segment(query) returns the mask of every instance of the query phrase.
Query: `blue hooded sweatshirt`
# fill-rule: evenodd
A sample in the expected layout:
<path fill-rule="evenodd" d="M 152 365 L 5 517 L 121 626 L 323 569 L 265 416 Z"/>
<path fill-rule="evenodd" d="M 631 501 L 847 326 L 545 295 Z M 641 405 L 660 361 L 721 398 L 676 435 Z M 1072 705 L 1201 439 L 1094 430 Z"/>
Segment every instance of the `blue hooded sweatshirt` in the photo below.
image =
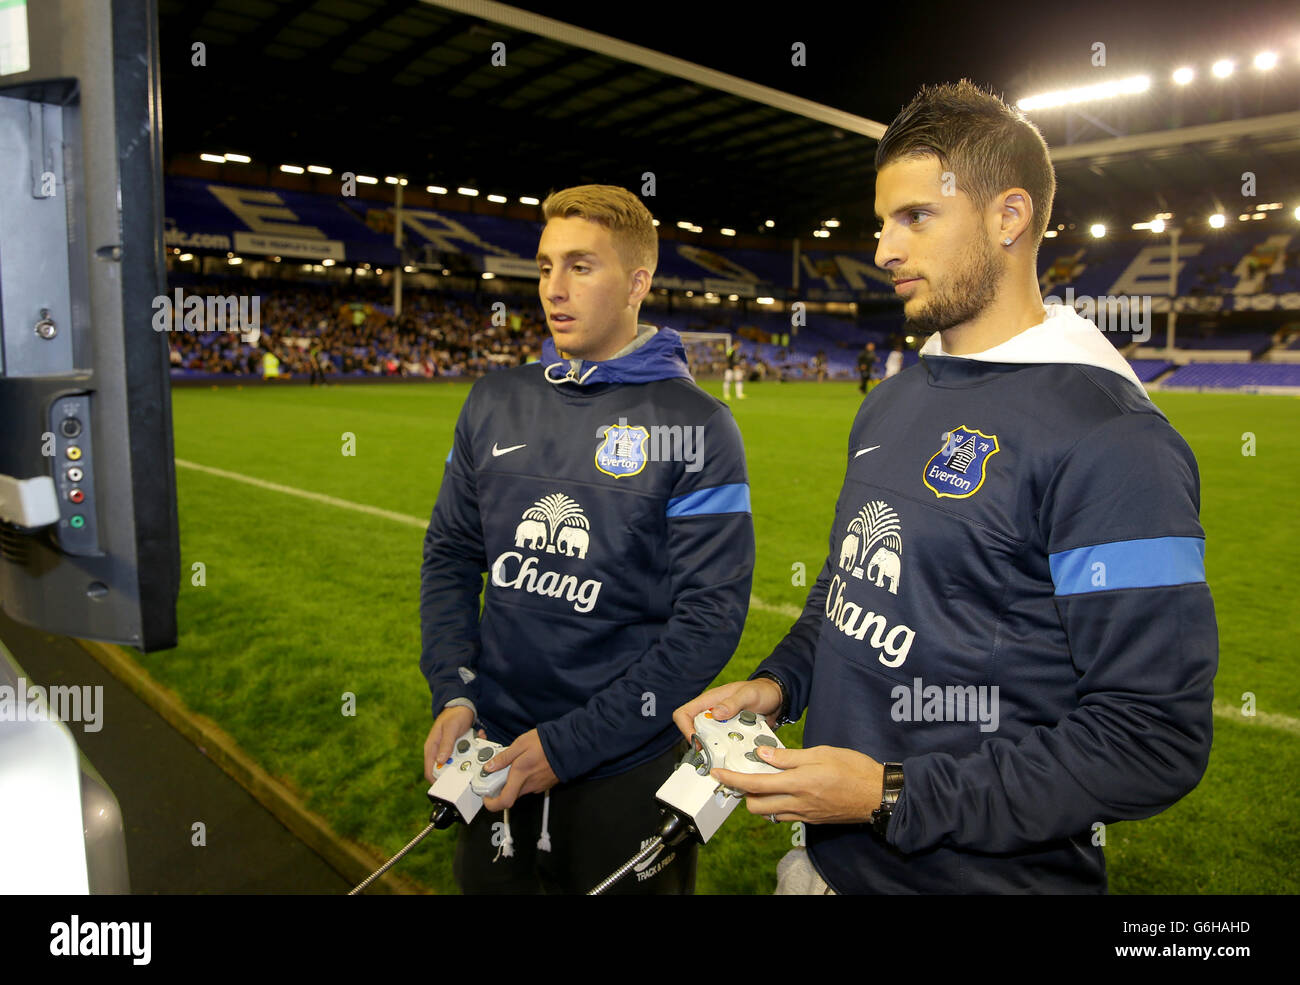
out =
<path fill-rule="evenodd" d="M 680 740 L 671 718 L 674 709 L 706 688 L 730 658 L 739 640 L 748 608 L 755 548 L 743 445 L 730 409 L 693 383 L 677 332 L 640 325 L 636 340 L 610 360 L 595 363 L 561 358 L 548 338 L 540 362 L 488 374 L 473 385 L 460 416 L 425 540 L 421 576 L 422 670 L 430 686 L 435 717 L 449 702 L 471 703 L 489 739 L 506 744 L 535 727 L 552 770 L 562 782 L 619 774 L 661 754 Z"/>
<path fill-rule="evenodd" d="M 903 788 L 883 840 L 866 824 L 807 825 L 806 842 L 811 861 L 833 890 L 843 893 L 1087 893 L 1107 888 L 1099 824 L 1151 816 L 1195 787 L 1208 763 L 1218 645 L 1215 613 L 1204 569 L 1205 534 L 1198 521 L 1199 477 L 1193 455 L 1111 344 L 1072 309 L 1053 306 L 1042 323 L 979 355 L 949 356 L 936 333 L 921 350 L 921 362 L 877 387 L 865 399 L 849 433 L 846 475 L 829 538 L 829 554 L 798 621 L 754 675 L 769 674 L 784 684 L 792 719 L 807 711 L 804 744 L 848 748 L 904 767 Z"/>

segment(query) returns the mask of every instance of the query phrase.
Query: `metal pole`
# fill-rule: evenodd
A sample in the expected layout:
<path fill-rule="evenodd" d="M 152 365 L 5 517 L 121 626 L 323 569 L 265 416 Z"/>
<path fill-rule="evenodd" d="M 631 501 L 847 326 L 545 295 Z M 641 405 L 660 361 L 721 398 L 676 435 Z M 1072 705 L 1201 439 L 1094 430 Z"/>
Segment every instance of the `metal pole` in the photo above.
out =
<path fill-rule="evenodd" d="M 1171 249 L 1170 254 L 1169 304 L 1167 323 L 1167 332 L 1166 355 L 1172 359 L 1175 344 L 1176 318 L 1175 303 L 1177 296 L 1178 264 L 1178 248 L 1180 232 L 1180 228 L 1173 226 L 1170 230 Z"/>
<path fill-rule="evenodd" d="M 394 277 L 394 317 L 400 317 L 402 310 L 402 286 L 403 270 L 402 241 L 402 197 L 403 179 L 399 176 L 395 194 L 395 221 L 394 244 L 398 252 L 397 264 Z"/>
<path fill-rule="evenodd" d="M 799 261 L 800 249 L 800 242 L 797 237 L 792 240 L 792 288 L 796 293 L 799 289 L 800 277 Z"/>

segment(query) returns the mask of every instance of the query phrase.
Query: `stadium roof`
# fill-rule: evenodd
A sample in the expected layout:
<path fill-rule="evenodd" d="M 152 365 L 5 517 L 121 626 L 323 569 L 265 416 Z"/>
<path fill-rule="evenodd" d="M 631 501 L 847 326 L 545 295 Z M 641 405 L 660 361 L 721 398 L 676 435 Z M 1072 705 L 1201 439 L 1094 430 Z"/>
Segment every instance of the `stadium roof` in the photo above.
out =
<path fill-rule="evenodd" d="M 646 171 L 655 175 L 654 212 L 666 227 L 687 219 L 713 232 L 721 225 L 756 234 L 770 217 L 777 237 L 807 236 L 827 218 L 839 218 L 843 235 L 871 236 L 874 138 L 918 84 L 968 75 L 1012 97 L 1054 86 L 1059 59 L 1046 47 L 1037 58 L 982 47 L 983 63 L 954 56 L 967 37 L 957 8 L 927 12 L 928 33 L 908 32 L 889 44 L 881 32 L 851 49 L 835 48 L 838 65 L 803 74 L 789 64 L 792 39 L 809 38 L 809 68 L 844 30 L 834 8 L 800 16 L 791 5 L 792 27 L 766 26 L 748 4 L 726 16 L 745 18 L 751 32 L 721 22 L 711 6 L 655 3 L 632 23 L 617 8 L 564 5 L 562 15 L 525 1 L 535 11 L 467 0 L 159 0 L 166 154 L 173 160 L 206 152 L 246 154 L 264 163 L 294 161 L 377 175 L 402 174 L 414 184 L 470 185 L 511 199 L 585 182 L 617 183 L 639 191 Z M 1059 187 L 1053 222 L 1119 226 L 1168 210 L 1180 216 L 1241 209 L 1242 172 L 1256 174 L 1259 200 L 1300 204 L 1300 113 L 1295 52 L 1287 48 L 1276 82 L 1241 78 L 1241 88 L 1198 95 L 1148 93 L 1111 108 L 1033 113 L 1053 149 Z M 863 74 L 889 82 L 870 106 Z M 193 43 L 205 44 L 204 66 L 194 65 Z M 1208 20 L 1200 26 L 1211 43 L 1222 39 Z M 1076 12 L 1079 25 L 1107 30 Z M 713 50 L 698 47 L 701 35 L 714 40 Z"/>

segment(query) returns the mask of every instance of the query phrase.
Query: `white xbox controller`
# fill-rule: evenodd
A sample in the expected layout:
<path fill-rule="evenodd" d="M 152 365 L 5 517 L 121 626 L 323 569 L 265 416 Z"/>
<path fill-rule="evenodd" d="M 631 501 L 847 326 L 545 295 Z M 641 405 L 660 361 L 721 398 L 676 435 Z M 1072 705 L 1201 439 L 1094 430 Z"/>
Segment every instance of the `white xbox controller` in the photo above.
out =
<path fill-rule="evenodd" d="M 767 724 L 765 719 L 752 711 L 742 711 L 733 718 L 723 721 L 714 718 L 711 709 L 696 715 L 694 723 L 696 734 L 709 761 L 703 771 L 706 776 L 710 769 L 719 768 L 745 773 L 779 773 L 779 769 L 763 761 L 756 753 L 761 746 L 784 748 Z M 743 793 L 725 787 L 733 796 L 742 797 Z"/>
<path fill-rule="evenodd" d="M 693 748 L 656 793 L 657 800 L 687 818 L 703 842 L 707 842 L 746 794 L 723 785 L 709 775 L 711 769 L 720 768 L 743 773 L 777 773 L 782 771 L 758 758 L 757 751 L 762 745 L 785 748 L 768 726 L 764 718 L 751 711 L 743 711 L 731 719 L 722 722 L 714 718 L 710 709 L 697 715 L 694 722 Z"/>
<path fill-rule="evenodd" d="M 482 798 L 492 798 L 498 796 L 506 783 L 510 769 L 509 766 L 492 773 L 486 773 L 485 764 L 506 747 L 495 744 L 490 744 L 491 748 L 485 746 L 480 748 L 478 752 L 479 762 L 483 764 L 479 771 L 473 774 L 471 782 L 471 789 Z M 491 754 L 484 758 L 486 752 Z"/>
<path fill-rule="evenodd" d="M 482 806 L 482 798 L 498 796 L 506 781 L 510 766 L 490 774 L 483 771 L 486 764 L 506 748 L 502 745 L 477 737 L 471 727 L 455 742 L 451 759 L 435 765 L 435 780 L 428 792 L 429 799 L 450 804 L 468 825 Z"/>

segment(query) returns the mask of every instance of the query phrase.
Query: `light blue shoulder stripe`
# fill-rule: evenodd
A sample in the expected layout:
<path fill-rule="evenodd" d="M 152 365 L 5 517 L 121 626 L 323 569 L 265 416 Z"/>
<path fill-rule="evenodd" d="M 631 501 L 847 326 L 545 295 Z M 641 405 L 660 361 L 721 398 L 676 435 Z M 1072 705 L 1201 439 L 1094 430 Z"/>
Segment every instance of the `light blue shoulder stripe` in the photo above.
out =
<path fill-rule="evenodd" d="M 669 500 L 665 514 L 669 518 L 704 514 L 751 513 L 749 487 L 747 483 L 734 483 L 695 491 Z"/>
<path fill-rule="evenodd" d="M 1171 586 L 1205 581 L 1204 556 L 1205 540 L 1193 537 L 1165 537 L 1112 542 L 1074 549 L 1049 555 L 1049 564 L 1057 596 L 1065 596 L 1120 589 Z"/>

